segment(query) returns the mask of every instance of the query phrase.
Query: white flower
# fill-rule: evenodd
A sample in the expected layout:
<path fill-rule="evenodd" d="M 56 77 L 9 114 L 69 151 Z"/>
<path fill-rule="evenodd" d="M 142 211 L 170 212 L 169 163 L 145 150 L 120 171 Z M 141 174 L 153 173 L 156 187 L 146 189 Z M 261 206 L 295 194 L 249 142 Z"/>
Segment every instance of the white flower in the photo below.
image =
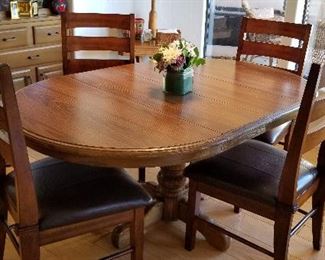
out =
<path fill-rule="evenodd" d="M 171 48 L 176 48 L 174 49 L 179 48 L 180 44 L 179 40 L 177 40 L 173 41 L 172 43 L 170 43 L 168 47 Z"/>
<path fill-rule="evenodd" d="M 163 48 L 160 50 L 163 55 L 163 59 L 167 64 L 171 64 L 175 63 L 177 58 L 182 54 L 182 52 L 181 50 L 177 48 L 167 47 L 168 48 Z"/>
<path fill-rule="evenodd" d="M 191 57 L 195 57 L 196 55 L 195 50 L 194 52 L 195 47 L 192 47 L 188 49 L 189 52 Z"/>
<path fill-rule="evenodd" d="M 152 57 L 155 62 L 155 66 L 159 71 L 159 72 L 168 70 L 175 71 L 180 71 L 185 69 L 191 66 L 198 66 L 204 64 L 204 59 L 198 57 L 198 52 L 197 48 L 194 44 L 183 39 L 179 40 L 176 40 L 168 45 L 169 46 L 160 47 L 158 52 Z"/>
<path fill-rule="evenodd" d="M 195 51 L 194 51 L 196 47 L 193 43 L 185 41 L 184 44 L 184 49 L 186 49 L 190 55 L 191 57 L 195 57 L 196 56 Z"/>

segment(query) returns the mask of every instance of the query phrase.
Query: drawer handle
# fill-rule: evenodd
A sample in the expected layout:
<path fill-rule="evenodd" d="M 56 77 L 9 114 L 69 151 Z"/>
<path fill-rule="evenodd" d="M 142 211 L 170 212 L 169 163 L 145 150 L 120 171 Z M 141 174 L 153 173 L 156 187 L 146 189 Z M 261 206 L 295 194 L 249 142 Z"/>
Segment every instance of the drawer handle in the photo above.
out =
<path fill-rule="evenodd" d="M 12 41 L 16 40 L 16 38 L 14 35 L 13 37 L 5 38 L 4 38 L 1 40 L 5 42 L 8 41 Z"/>
<path fill-rule="evenodd" d="M 39 74 L 40 80 L 44 80 L 49 78 L 48 77 L 46 73 L 41 73 Z"/>
<path fill-rule="evenodd" d="M 51 32 L 48 32 L 48 36 L 52 36 L 52 34 Z M 59 35 L 59 32 L 54 32 L 53 34 L 58 35 Z"/>
<path fill-rule="evenodd" d="M 26 57 L 30 60 L 36 59 L 40 58 L 40 55 L 39 54 L 35 55 Z"/>

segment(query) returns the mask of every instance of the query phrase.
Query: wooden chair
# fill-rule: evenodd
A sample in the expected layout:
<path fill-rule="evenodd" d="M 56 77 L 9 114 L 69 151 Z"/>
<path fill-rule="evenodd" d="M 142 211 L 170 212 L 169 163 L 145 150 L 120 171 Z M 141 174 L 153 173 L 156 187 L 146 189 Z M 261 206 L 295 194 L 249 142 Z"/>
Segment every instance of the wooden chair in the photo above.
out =
<path fill-rule="evenodd" d="M 242 0 L 242 7 L 245 12 L 245 16 L 248 18 L 263 19 L 267 20 L 280 21 L 284 22 L 284 17 L 280 16 L 275 16 L 273 8 L 251 8 L 249 2 L 246 0 Z M 247 36 L 247 40 L 267 43 L 275 45 L 279 45 L 281 42 L 281 37 L 277 35 L 265 34 L 248 34 Z M 254 58 L 259 58 L 259 56 L 257 55 L 246 55 L 245 59 L 243 60 L 247 61 L 249 57 L 249 62 L 253 62 Z M 274 61 L 273 57 L 268 57 L 269 61 L 269 66 L 272 66 Z"/>
<path fill-rule="evenodd" d="M 310 24 L 298 24 L 268 20 L 258 19 L 243 17 L 241 27 L 239 38 L 239 43 L 236 58 L 239 62 L 241 55 L 256 55 L 276 58 L 296 63 L 296 70 L 287 70 L 298 75 L 301 75 L 310 34 L 311 26 Z M 303 43 L 298 47 L 287 46 L 279 44 L 272 44 L 272 42 L 252 41 L 252 38 L 247 39 L 247 34 L 264 35 L 274 35 L 297 39 Z"/>
<path fill-rule="evenodd" d="M 189 179 L 188 219 L 186 229 L 185 248 L 191 251 L 194 247 L 197 223 L 204 223 L 208 225 L 215 225 L 222 232 L 252 247 L 277 259 L 287 259 L 289 238 L 312 216 L 313 245 L 315 250 L 320 250 L 321 246 L 322 224 L 325 195 L 325 126 L 317 123 L 325 114 L 325 99 L 315 100 L 320 70 L 320 65 L 313 64 L 310 73 L 301 105 L 293 132 L 293 137 L 289 145 L 288 152 L 278 149 L 271 145 L 255 140 L 248 141 L 212 158 L 190 164 L 185 170 L 185 174 Z M 200 215 L 200 196 L 201 192 L 213 197 L 238 206 L 254 213 L 275 221 L 274 230 L 274 252 L 272 252 L 212 223 Z M 301 158 L 302 154 L 317 145 L 321 143 L 316 167 Z M 304 214 L 302 220 L 291 229 L 293 216 L 296 211 Z M 312 196 L 312 208 L 308 213 L 299 208 Z M 312 132 L 308 127 L 313 123 Z"/>
<path fill-rule="evenodd" d="M 61 14 L 62 45 L 63 67 L 64 74 L 68 74 L 80 72 L 125 64 L 134 63 L 134 48 L 135 38 L 134 17 L 133 13 L 129 15 L 115 14 L 79 13 L 65 12 Z M 117 29 L 124 30 L 124 37 L 102 36 L 80 36 L 76 35 L 76 28 L 99 28 L 108 30 L 113 29 Z M 120 59 L 116 58 L 109 59 L 109 54 L 97 54 L 96 59 L 92 59 L 77 57 L 76 52 L 78 51 L 108 51 L 117 52 L 118 54 L 125 53 L 129 53 L 129 58 Z M 103 58 L 107 55 L 106 59 Z"/>
<path fill-rule="evenodd" d="M 298 75 L 301 75 L 303 67 L 306 52 L 309 40 L 311 25 L 307 24 L 296 24 L 285 22 L 281 22 L 243 17 L 239 39 L 239 43 L 236 57 L 236 61 L 240 61 L 242 55 L 252 55 L 263 56 L 290 61 L 296 63 L 296 70 L 287 70 Z M 282 139 L 286 137 L 285 144 L 285 149 L 287 148 L 289 141 L 289 135 L 287 135 L 290 129 L 291 122 L 287 122 L 279 126 L 270 130 L 255 139 L 274 145 L 279 143 Z M 264 42 L 257 37 L 248 37 L 252 35 L 263 35 L 282 36 L 299 40 L 301 43 L 299 47 L 294 47 L 277 44 L 273 41 Z"/>
<path fill-rule="evenodd" d="M 134 17 L 133 13 L 129 15 L 111 14 L 81 13 L 63 12 L 61 16 L 62 44 L 63 70 L 65 74 L 69 74 L 81 72 L 108 67 L 128 64 L 133 63 L 135 58 L 134 53 L 135 36 Z M 103 37 L 97 37 L 91 36 L 87 37 L 74 35 L 74 30 L 78 28 L 99 28 L 109 30 L 110 28 L 124 30 L 124 34 L 128 36 L 125 38 L 121 38 L 109 36 Z M 76 59 L 75 51 L 114 51 L 119 53 L 117 54 L 129 53 L 129 59 L 89 59 L 79 57 Z M 145 168 L 139 168 L 139 182 L 145 182 Z"/>
<path fill-rule="evenodd" d="M 130 247 L 114 255 L 114 257 L 130 253 L 133 259 L 142 259 L 143 251 L 143 231 L 144 207 L 152 203 L 152 199 L 142 187 L 128 176 L 124 170 L 116 168 L 93 167 L 69 163 L 50 158 L 39 161 L 31 165 L 29 163 L 25 141 L 10 71 L 8 65 L 0 64 L 0 90 L 3 107 L 0 107 L 0 127 L 2 131 L 0 142 L 0 171 L 1 197 L 0 220 L 0 258 L 3 259 L 6 233 L 12 241 L 22 260 L 38 260 L 40 256 L 40 246 L 90 232 L 101 230 L 109 226 L 124 223 L 130 223 Z M 15 222 L 11 225 L 7 225 L 7 215 L 8 211 Z M 5 167 L 8 162 L 13 168 L 12 172 L 7 175 Z"/>

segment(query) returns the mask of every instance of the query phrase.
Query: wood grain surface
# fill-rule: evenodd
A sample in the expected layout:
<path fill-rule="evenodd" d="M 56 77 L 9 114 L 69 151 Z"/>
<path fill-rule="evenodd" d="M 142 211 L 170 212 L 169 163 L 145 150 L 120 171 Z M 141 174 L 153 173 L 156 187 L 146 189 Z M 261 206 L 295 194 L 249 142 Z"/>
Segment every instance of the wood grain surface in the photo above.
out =
<path fill-rule="evenodd" d="M 36 83 L 17 92 L 17 97 L 25 135 L 30 146 L 40 152 L 69 161 L 93 165 L 128 167 L 161 166 L 158 181 L 158 187 L 164 201 L 163 220 L 176 220 L 179 216 L 179 209 L 185 188 L 185 178 L 182 174 L 184 163 L 205 158 L 221 152 L 243 141 L 256 136 L 275 126 L 294 118 L 297 112 L 305 84 L 305 80 L 289 72 L 238 61 L 208 60 L 204 66 L 195 70 L 193 92 L 183 97 L 166 95 L 162 90 L 163 76 L 153 69 L 153 64 L 133 64 L 80 73 L 53 78 Z M 203 227 L 205 236 L 211 244 L 212 240 L 221 242 L 216 246 L 223 251 L 229 247 L 229 239 L 221 234 L 217 234 L 212 230 Z"/>
<path fill-rule="evenodd" d="M 288 72 L 242 62 L 219 60 L 208 60 L 205 66 L 195 70 L 193 92 L 183 97 L 169 96 L 162 92 L 163 76 L 153 69 L 153 64 L 133 64 L 58 77 L 36 83 L 19 91 L 17 95 L 25 134 L 31 147 L 50 155 L 72 161 L 107 166 L 116 165 L 126 167 L 155 166 L 168 166 L 205 158 L 229 148 L 247 139 L 258 135 L 274 126 L 293 118 L 298 108 L 305 84 L 305 80 Z"/>
<path fill-rule="evenodd" d="M 136 58 L 137 57 L 147 56 L 151 57 L 152 56 L 159 50 L 160 46 L 161 45 L 157 44 L 155 40 L 152 40 L 148 42 L 135 41 L 135 50 L 134 50 Z"/>

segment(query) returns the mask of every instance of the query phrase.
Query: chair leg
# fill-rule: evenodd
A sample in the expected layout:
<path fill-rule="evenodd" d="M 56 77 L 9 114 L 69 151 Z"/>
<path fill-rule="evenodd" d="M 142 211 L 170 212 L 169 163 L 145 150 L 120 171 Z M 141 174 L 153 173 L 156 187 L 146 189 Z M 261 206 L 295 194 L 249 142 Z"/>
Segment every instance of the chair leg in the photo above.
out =
<path fill-rule="evenodd" d="M 4 256 L 5 245 L 6 239 L 6 231 L 5 224 L 7 220 L 7 212 L 1 212 L 1 217 L 0 215 L 1 220 L 0 227 L 0 260 L 3 260 Z M 1 210 L 3 210 L 2 208 Z"/>
<path fill-rule="evenodd" d="M 188 207 L 188 213 L 186 226 L 185 243 L 185 249 L 189 250 L 190 251 L 194 249 L 195 245 L 197 228 L 195 218 L 199 213 L 200 207 L 201 196 L 200 192 L 197 192 L 197 184 L 195 181 L 191 180 L 189 182 L 189 186 Z"/>
<path fill-rule="evenodd" d="M 7 222 L 7 217 L 8 213 L 7 208 L 2 204 L 4 203 L 0 203 L 0 260 L 3 260 L 5 247 L 6 235 L 6 228 L 5 226 Z M 3 179 L 6 175 L 6 163 L 4 159 L 0 156 L 0 182 L 3 182 Z"/>
<path fill-rule="evenodd" d="M 142 167 L 140 169 L 139 167 L 138 178 L 138 182 L 141 183 L 145 183 L 146 180 L 145 179 L 146 176 L 144 175 L 146 174 L 145 169 L 146 168 Z"/>
<path fill-rule="evenodd" d="M 287 258 L 288 250 L 290 235 L 291 227 L 293 216 L 293 214 L 284 209 L 278 209 L 276 215 L 274 227 L 274 259 L 277 260 L 286 260 Z"/>
<path fill-rule="evenodd" d="M 144 235 L 144 208 L 139 208 L 134 210 L 134 219 L 130 226 L 130 243 L 133 250 L 131 254 L 131 259 L 134 260 L 142 260 L 143 258 Z"/>
<path fill-rule="evenodd" d="M 322 237 L 322 226 L 324 211 L 324 202 L 317 193 L 315 193 L 312 198 L 312 203 L 313 209 L 317 208 L 317 210 L 315 214 L 312 218 L 312 226 L 313 242 L 313 246 L 315 250 L 319 250 L 321 249 Z"/>
<path fill-rule="evenodd" d="M 39 260 L 40 258 L 39 234 L 38 227 L 35 227 L 31 228 L 26 228 L 23 230 L 19 230 L 19 236 L 20 248 L 19 248 L 21 260 Z"/>
<path fill-rule="evenodd" d="M 238 213 L 236 214 L 240 213 L 240 208 L 238 206 L 234 205 L 234 213 Z"/>

